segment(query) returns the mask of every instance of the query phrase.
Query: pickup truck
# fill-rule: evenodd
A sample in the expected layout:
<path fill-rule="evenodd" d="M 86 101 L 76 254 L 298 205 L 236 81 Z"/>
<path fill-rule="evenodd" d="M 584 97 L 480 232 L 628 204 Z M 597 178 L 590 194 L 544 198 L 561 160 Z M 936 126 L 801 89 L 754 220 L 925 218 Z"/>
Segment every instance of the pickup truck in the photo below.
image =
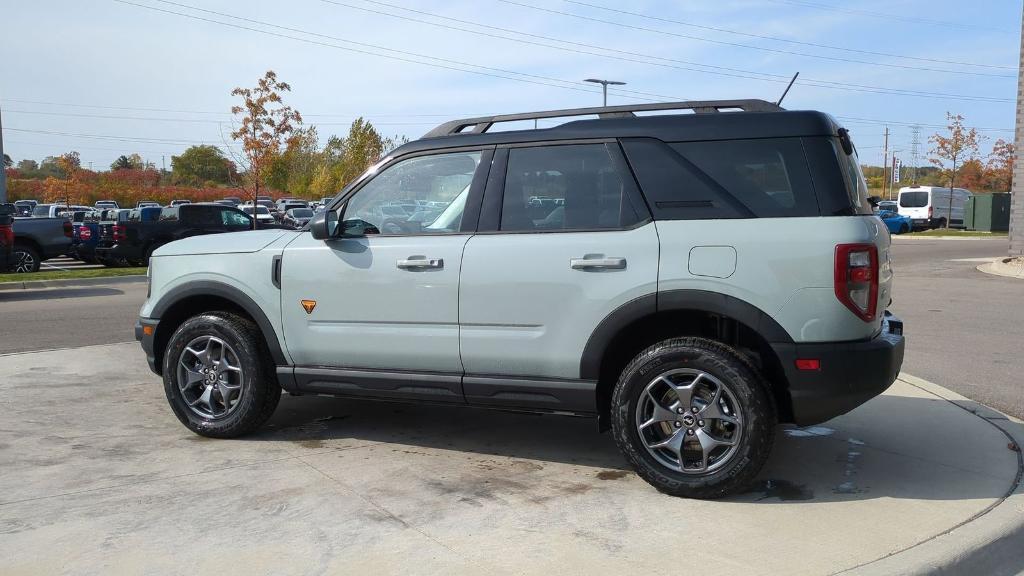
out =
<path fill-rule="evenodd" d="M 18 213 L 14 204 L 0 204 L 0 273 L 7 272 L 12 261 L 12 253 L 14 240 L 13 227 L 14 214 Z"/>
<path fill-rule="evenodd" d="M 155 222 L 141 219 L 123 218 L 115 222 L 100 223 L 100 239 L 95 249 L 96 259 L 101 262 L 124 262 L 145 265 L 153 251 L 167 243 L 192 236 L 249 230 L 253 228 L 251 218 L 236 208 L 216 204 L 196 203 L 162 208 Z"/>
<path fill-rule="evenodd" d="M 42 262 L 68 253 L 72 243 L 72 225 L 69 219 L 62 217 L 34 217 L 22 218 L 14 218 L 13 228 L 14 240 L 13 261 L 11 267 L 13 272 L 33 272 L 38 271 Z"/>

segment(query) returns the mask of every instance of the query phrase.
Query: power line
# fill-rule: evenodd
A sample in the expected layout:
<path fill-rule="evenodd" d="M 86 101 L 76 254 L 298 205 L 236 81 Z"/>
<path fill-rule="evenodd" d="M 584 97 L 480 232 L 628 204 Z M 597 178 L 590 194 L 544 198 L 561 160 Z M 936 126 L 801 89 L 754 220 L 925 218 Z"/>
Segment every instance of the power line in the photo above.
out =
<path fill-rule="evenodd" d="M 28 129 L 8 127 L 4 126 L 3 131 L 10 131 L 71 137 L 99 139 L 130 142 L 169 144 L 177 144 L 181 145 L 190 144 L 209 144 L 209 141 L 199 141 L 172 139 L 122 136 L 87 134 L 72 133 L 56 131 L 52 131 Z"/>
<path fill-rule="evenodd" d="M 70 117 L 123 120 L 149 121 L 202 123 L 223 124 L 229 123 L 230 121 L 207 119 L 189 119 L 150 117 L 105 115 L 59 112 L 33 111 L 8 109 L 4 113 L 14 113 Z M 393 125 L 397 126 L 416 125 L 435 125 L 437 122 L 372 122 L 376 126 L 382 126 Z M 317 122 L 311 125 L 320 126 L 349 125 L 355 118 L 347 122 Z"/>
<path fill-rule="evenodd" d="M 722 45 L 789 55 L 814 58 L 826 60 L 894 68 L 954 74 L 1008 78 L 1016 78 L 1016 75 L 963 71 L 867 61 L 835 56 L 829 56 L 758 46 L 683 34 L 639 26 L 572 13 L 519 2 L 512 0 L 497 0 L 503 3 L 559 15 L 611 25 L 634 30 L 655 33 L 680 38 Z"/>
<path fill-rule="evenodd" d="M 349 47 L 236 24 L 123 0 L 112 0 L 119 3 L 215 24 L 326 47 L 373 56 L 450 70 L 509 80 L 594 94 L 599 92 L 583 87 L 581 82 L 573 81 L 485 66 L 364 43 L 247 18 L 208 10 L 165 0 L 155 0 L 159 2 L 254 24 L 336 41 L 363 47 L 403 55 L 382 54 L 365 49 Z M 650 96 L 660 99 L 673 97 L 630 90 L 620 90 L 619 93 L 625 97 L 642 100 L 651 100 Z M 425 62 L 414 58 L 433 60 L 436 62 Z M 631 96 L 624 93 L 636 94 L 644 96 Z"/>
<path fill-rule="evenodd" d="M 776 3 L 836 12 L 880 18 L 890 21 L 894 20 L 913 23 L 920 23 L 945 27 L 986 30 L 1008 33 L 1017 34 L 1016 30 L 957 22 L 917 17 L 911 17 L 898 14 L 876 12 L 857 9 L 846 8 L 812 2 L 795 0 L 768 0 Z"/>
<path fill-rule="evenodd" d="M 1011 70 L 1016 70 L 1016 66 L 987 64 L 921 57 L 860 49 L 803 41 L 758 34 L 705 25 L 629 11 L 576 0 L 563 0 L 569 3 L 593 8 L 610 12 L 634 16 L 646 19 L 706 30 L 731 34 L 798 45 L 871 55 L 897 58 L 927 62 Z M 751 48 L 761 48 L 752 46 Z"/>

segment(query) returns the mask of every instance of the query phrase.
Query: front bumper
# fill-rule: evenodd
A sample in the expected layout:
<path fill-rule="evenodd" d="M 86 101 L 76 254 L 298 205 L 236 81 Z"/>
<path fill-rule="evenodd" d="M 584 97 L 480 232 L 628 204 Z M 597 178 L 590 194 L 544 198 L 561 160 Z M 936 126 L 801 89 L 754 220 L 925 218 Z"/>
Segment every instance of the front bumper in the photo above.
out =
<path fill-rule="evenodd" d="M 886 311 L 880 334 L 871 340 L 849 342 L 772 344 L 787 378 L 794 422 L 802 426 L 820 423 L 850 411 L 883 392 L 894 382 L 902 366 L 905 344 L 902 321 Z M 796 367 L 796 359 L 818 359 L 820 366 L 819 370 L 801 370 Z"/>
<path fill-rule="evenodd" d="M 141 343 L 142 348 L 146 354 L 149 367 L 156 375 L 161 375 L 161 370 L 156 361 L 154 341 L 159 320 L 139 317 L 135 326 L 135 339 Z"/>

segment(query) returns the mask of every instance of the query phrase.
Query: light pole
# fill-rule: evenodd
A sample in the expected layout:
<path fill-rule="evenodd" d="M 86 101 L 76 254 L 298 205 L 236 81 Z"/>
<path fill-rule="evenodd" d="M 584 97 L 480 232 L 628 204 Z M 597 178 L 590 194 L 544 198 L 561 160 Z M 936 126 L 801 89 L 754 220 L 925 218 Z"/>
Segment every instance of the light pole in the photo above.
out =
<path fill-rule="evenodd" d="M 589 78 L 584 80 L 586 82 L 594 83 L 602 85 L 603 93 L 603 106 L 607 107 L 607 87 L 610 85 L 625 85 L 626 82 L 610 80 Z"/>

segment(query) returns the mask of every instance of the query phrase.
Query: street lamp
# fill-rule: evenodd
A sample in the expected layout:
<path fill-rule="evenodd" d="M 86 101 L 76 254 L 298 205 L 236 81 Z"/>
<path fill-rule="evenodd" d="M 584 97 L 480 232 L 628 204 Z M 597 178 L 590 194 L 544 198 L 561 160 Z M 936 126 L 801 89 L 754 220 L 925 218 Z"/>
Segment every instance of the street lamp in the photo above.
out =
<path fill-rule="evenodd" d="M 601 84 L 603 91 L 603 106 L 607 107 L 607 89 L 608 85 L 625 85 L 627 82 L 599 79 L 595 79 L 592 78 L 583 80 L 586 82 Z"/>

